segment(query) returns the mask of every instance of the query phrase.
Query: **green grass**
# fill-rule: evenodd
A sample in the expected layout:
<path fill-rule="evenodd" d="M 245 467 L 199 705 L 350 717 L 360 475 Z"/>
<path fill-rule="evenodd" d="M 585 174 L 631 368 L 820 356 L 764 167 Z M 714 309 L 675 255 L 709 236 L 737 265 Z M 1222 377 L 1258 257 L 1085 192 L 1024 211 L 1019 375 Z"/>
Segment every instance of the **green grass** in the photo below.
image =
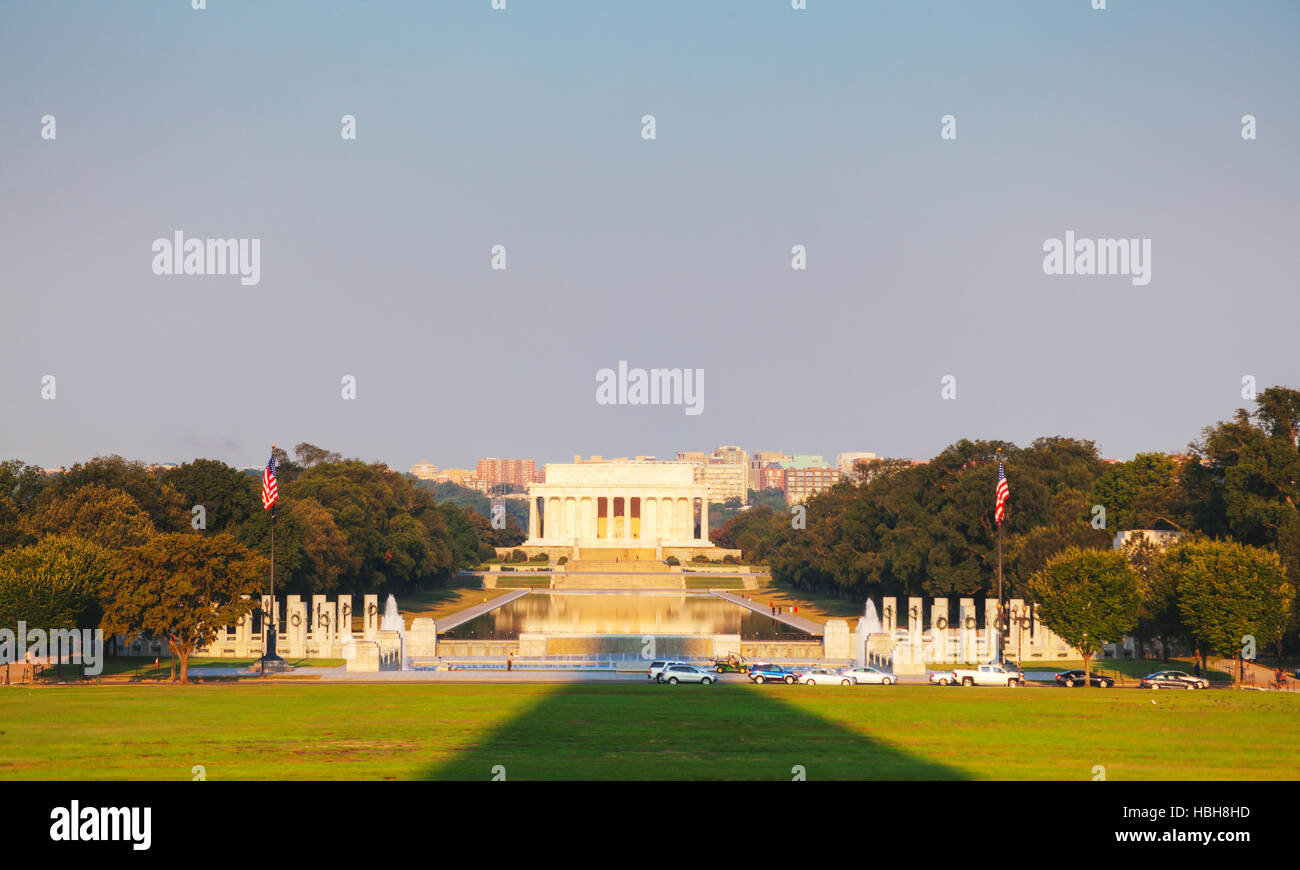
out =
<path fill-rule="evenodd" d="M 1135 683 L 1146 675 L 1163 670 L 1179 670 L 1195 674 L 1195 660 L 1190 658 L 1172 658 L 1167 662 L 1161 659 L 1117 659 L 1093 660 L 1091 669 L 1094 674 L 1119 675 L 1129 683 Z M 1084 668 L 1082 660 L 1066 660 L 1048 662 L 1029 659 L 1021 663 L 1025 671 L 1042 671 L 1054 673 Z M 1231 683 L 1233 678 L 1231 674 L 1211 668 L 1202 675 L 1212 683 Z"/>
<path fill-rule="evenodd" d="M 273 683 L 0 689 L 0 779 L 190 779 L 192 765 L 204 765 L 209 779 L 490 779 L 494 765 L 504 765 L 508 779 L 790 779 L 793 766 L 803 765 L 809 779 L 1092 779 L 1094 765 L 1103 765 L 1108 779 L 1300 779 L 1300 694 L 1224 691 L 1184 693 L 1053 689 L 945 689 L 917 686 L 855 688 L 724 684 L 707 687 L 628 684 L 279 684 Z"/>
<path fill-rule="evenodd" d="M 155 657 L 119 657 L 106 659 L 103 663 L 99 678 L 121 676 L 145 679 L 166 679 L 171 672 L 171 661 L 167 655 L 158 657 L 159 667 L 154 669 Z M 191 669 L 209 667 L 233 668 L 248 667 L 257 662 L 255 658 L 208 657 L 192 657 L 189 664 Z M 60 671 L 52 667 L 42 672 L 41 679 L 48 680 L 53 679 L 64 680 L 82 678 L 82 666 L 65 664 Z M 293 667 L 338 667 L 345 664 L 345 659 L 315 658 L 290 658 L 285 661 Z M 84 677 L 93 681 L 96 677 Z"/>
<path fill-rule="evenodd" d="M 497 588 L 504 589 L 535 588 L 549 588 L 551 581 L 550 576 L 538 576 L 512 577 L 504 576 L 497 579 L 496 584 Z"/>
<path fill-rule="evenodd" d="M 710 578 L 706 576 L 697 576 L 686 575 L 685 580 L 686 589 L 706 589 L 710 588 L 732 590 L 739 590 L 744 588 L 743 578 L 728 578 L 720 577 Z"/>

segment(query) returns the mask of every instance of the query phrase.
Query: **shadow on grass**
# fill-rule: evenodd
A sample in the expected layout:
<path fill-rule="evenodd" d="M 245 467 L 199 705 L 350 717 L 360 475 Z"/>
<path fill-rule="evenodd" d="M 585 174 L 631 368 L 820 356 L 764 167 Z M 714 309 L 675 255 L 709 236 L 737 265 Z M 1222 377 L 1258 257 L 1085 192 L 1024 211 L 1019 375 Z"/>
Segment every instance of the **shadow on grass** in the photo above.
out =
<path fill-rule="evenodd" d="M 429 769 L 423 778 L 439 780 L 636 780 L 792 780 L 801 769 L 808 780 L 951 780 L 968 778 L 961 770 L 920 758 L 854 732 L 803 709 L 778 694 L 799 691 L 800 687 L 760 687 L 727 683 L 708 686 L 576 683 L 553 686 L 532 708 L 495 728 L 454 758 Z M 872 716 L 867 693 L 853 693 L 849 702 L 860 705 L 861 717 Z"/>

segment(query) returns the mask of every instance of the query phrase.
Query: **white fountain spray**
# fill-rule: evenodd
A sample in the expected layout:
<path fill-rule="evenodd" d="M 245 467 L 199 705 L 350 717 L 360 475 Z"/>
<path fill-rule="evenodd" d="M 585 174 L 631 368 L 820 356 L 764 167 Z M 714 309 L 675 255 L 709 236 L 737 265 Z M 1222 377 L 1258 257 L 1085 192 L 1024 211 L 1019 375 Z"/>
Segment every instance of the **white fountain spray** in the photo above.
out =
<path fill-rule="evenodd" d="M 405 653 L 406 646 L 405 625 L 404 619 L 399 612 L 395 597 L 391 593 L 387 599 L 384 612 L 379 625 L 381 631 L 396 631 L 401 639 L 401 669 L 406 671 L 410 665 Z"/>
<path fill-rule="evenodd" d="M 855 659 L 857 667 L 866 667 L 867 643 L 871 634 L 880 633 L 881 626 L 877 610 L 873 601 L 868 599 L 865 606 L 864 615 L 858 620 L 856 632 Z"/>

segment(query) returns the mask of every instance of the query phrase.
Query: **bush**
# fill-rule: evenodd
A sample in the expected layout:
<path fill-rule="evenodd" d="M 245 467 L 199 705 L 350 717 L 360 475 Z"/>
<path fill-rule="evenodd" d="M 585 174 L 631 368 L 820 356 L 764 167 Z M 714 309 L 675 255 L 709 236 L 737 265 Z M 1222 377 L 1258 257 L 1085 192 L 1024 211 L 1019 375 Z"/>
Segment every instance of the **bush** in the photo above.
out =
<path fill-rule="evenodd" d="M 699 554 L 694 557 L 692 561 L 696 563 L 706 564 L 712 561 L 702 554 Z"/>
<path fill-rule="evenodd" d="M 567 564 L 568 560 L 567 556 L 561 555 L 557 561 L 557 565 L 563 565 Z"/>
<path fill-rule="evenodd" d="M 527 558 L 523 550 L 516 549 L 511 554 L 510 561 L 517 562 L 526 562 Z"/>
<path fill-rule="evenodd" d="M 739 559 L 733 555 L 726 555 L 722 560 L 722 564 L 729 564 L 734 565 L 739 564 Z"/>
<path fill-rule="evenodd" d="M 671 566 L 680 566 L 680 561 L 674 556 L 669 555 L 665 561 L 665 563 Z"/>

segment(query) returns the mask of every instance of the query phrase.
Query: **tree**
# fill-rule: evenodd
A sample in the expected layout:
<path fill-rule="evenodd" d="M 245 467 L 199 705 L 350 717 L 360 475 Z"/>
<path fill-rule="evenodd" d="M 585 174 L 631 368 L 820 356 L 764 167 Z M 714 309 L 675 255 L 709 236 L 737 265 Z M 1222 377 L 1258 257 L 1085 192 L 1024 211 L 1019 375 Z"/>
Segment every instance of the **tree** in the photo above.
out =
<path fill-rule="evenodd" d="M 1100 504 L 1105 508 L 1107 528 L 1114 530 L 1141 529 L 1186 530 L 1192 522 L 1189 510 L 1185 503 L 1185 492 L 1180 482 L 1182 465 L 1164 453 L 1140 453 L 1130 462 L 1117 463 L 1104 470 L 1093 487 L 1091 504 Z"/>
<path fill-rule="evenodd" d="M 68 534 L 85 539 L 107 549 L 113 549 L 142 544 L 157 532 L 154 524 L 147 513 L 125 491 L 91 483 L 63 495 L 50 494 L 29 510 L 23 520 L 23 526 L 27 533 L 36 538 L 51 534 Z"/>
<path fill-rule="evenodd" d="M 1294 599 L 1294 589 L 1286 579 L 1286 572 L 1276 552 L 1229 541 L 1200 538 L 1186 541 L 1168 550 L 1162 559 L 1162 568 L 1174 578 L 1182 621 L 1200 651 L 1203 668 L 1208 654 L 1238 657 L 1247 638 L 1255 638 L 1260 645 L 1279 640 L 1285 628 Z"/>
<path fill-rule="evenodd" d="M 65 497 L 90 483 L 127 493 L 148 515 L 155 527 L 162 531 L 178 531 L 190 528 L 190 507 L 176 490 L 162 482 L 157 474 L 148 470 L 138 461 L 127 461 L 117 454 L 75 464 L 69 469 L 55 476 L 36 503 L 48 498 Z"/>
<path fill-rule="evenodd" d="M 304 469 L 323 463 L 336 463 L 342 461 L 341 454 L 321 448 L 306 442 L 300 442 L 294 449 L 297 465 Z"/>
<path fill-rule="evenodd" d="M 729 549 L 740 549 L 745 560 L 753 562 L 764 562 L 769 558 L 771 551 L 783 528 L 789 526 L 788 512 L 784 515 L 765 504 L 761 504 L 735 515 L 710 533 L 710 537 L 715 545 Z"/>
<path fill-rule="evenodd" d="M 1254 413 L 1239 408 L 1233 420 L 1205 428 L 1202 439 L 1190 446 L 1194 461 L 1187 463 L 1184 478 L 1188 504 L 1193 506 L 1196 529 L 1212 537 L 1230 536 L 1243 544 L 1276 548 L 1289 577 L 1300 577 L 1300 391 L 1274 385 L 1258 394 Z M 1291 613 L 1290 625 L 1300 625 L 1300 613 Z"/>
<path fill-rule="evenodd" d="M 39 466 L 27 464 L 17 459 L 0 462 L 0 496 L 7 497 L 21 510 L 29 505 L 49 486 L 50 480 Z"/>
<path fill-rule="evenodd" d="M 189 533 L 169 533 L 157 535 L 144 545 L 127 548 L 113 555 L 103 584 L 104 606 L 103 628 L 107 633 L 128 635 L 140 632 L 166 639 L 179 662 L 181 684 L 188 684 L 188 661 L 193 651 L 213 643 L 218 629 L 231 625 L 258 605 L 252 598 L 258 595 L 267 577 L 269 566 L 267 560 L 237 543 L 231 535 L 223 533 L 208 536 Z"/>
<path fill-rule="evenodd" d="M 1164 566 L 1162 559 L 1163 551 L 1160 546 L 1143 536 L 1134 536 L 1127 541 L 1123 550 L 1138 578 L 1139 607 L 1137 624 L 1134 631 L 1139 647 L 1139 655 L 1143 655 L 1145 639 L 1154 638 L 1160 639 L 1164 661 L 1168 662 L 1172 639 L 1187 637 L 1178 606 L 1176 579 Z"/>
<path fill-rule="evenodd" d="M 21 544 L 25 537 L 21 522 L 21 518 L 18 507 L 13 500 L 0 493 L 0 553 Z"/>
<path fill-rule="evenodd" d="M 192 462 L 162 471 L 161 481 L 178 492 L 189 510 L 195 505 L 203 505 L 207 532 L 219 532 L 233 529 L 260 509 L 260 485 L 258 480 L 218 460 L 196 459 Z"/>
<path fill-rule="evenodd" d="M 101 548 L 90 542 L 72 536 L 48 536 L 36 544 L 9 551 L 0 556 L 0 627 L 16 628 L 19 619 L 31 626 L 48 630 L 94 627 L 100 620 L 99 592 L 108 566 L 108 557 Z"/>
<path fill-rule="evenodd" d="M 1121 552 L 1106 550 L 1087 550 L 1071 547 L 1049 559 L 1044 567 L 1034 574 L 1030 582 L 1031 594 L 1038 605 L 1037 611 L 1044 624 L 1081 653 L 1085 666 L 1084 686 L 1091 686 L 1091 660 L 1107 641 L 1117 642 L 1135 626 L 1139 604 L 1136 575 Z"/>

